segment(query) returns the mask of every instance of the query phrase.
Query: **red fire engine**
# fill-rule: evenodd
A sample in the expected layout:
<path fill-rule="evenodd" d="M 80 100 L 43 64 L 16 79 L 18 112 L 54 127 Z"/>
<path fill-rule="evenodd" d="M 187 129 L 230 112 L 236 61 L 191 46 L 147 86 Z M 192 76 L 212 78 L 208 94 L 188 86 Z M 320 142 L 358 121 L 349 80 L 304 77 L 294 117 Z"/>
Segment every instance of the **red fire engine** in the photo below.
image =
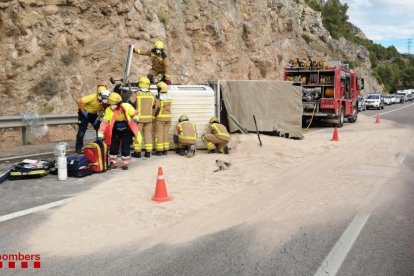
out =
<path fill-rule="evenodd" d="M 315 67 L 285 67 L 284 80 L 295 82 L 302 85 L 302 96 L 303 112 L 302 123 L 306 122 L 310 118 L 327 122 L 332 123 L 337 127 L 342 127 L 346 117 L 349 123 L 356 123 L 358 112 L 357 105 L 358 96 L 364 85 L 364 79 L 357 76 L 357 72 L 348 69 L 348 65 L 341 64 L 337 64 L 329 68 Z"/>

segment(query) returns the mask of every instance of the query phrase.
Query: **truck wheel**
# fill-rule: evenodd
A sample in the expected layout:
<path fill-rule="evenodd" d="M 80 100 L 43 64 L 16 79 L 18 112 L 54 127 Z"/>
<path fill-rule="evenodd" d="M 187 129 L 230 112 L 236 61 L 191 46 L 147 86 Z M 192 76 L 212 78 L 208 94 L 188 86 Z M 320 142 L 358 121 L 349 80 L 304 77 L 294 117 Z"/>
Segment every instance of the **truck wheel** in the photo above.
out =
<path fill-rule="evenodd" d="M 342 107 L 341 108 L 339 114 L 338 122 L 336 124 L 335 122 L 335 126 L 338 128 L 341 128 L 343 126 L 344 122 L 344 111 Z"/>
<path fill-rule="evenodd" d="M 349 123 L 355 123 L 357 121 L 358 111 L 357 113 L 356 109 L 354 109 L 352 117 L 349 117 L 348 120 Z"/>

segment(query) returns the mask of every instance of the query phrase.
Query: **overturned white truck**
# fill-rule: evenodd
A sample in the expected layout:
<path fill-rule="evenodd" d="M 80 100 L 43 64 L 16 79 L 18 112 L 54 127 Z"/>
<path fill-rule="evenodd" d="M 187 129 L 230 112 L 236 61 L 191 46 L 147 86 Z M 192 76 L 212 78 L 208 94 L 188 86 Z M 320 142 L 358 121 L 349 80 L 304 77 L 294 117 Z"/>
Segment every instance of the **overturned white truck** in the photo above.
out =
<path fill-rule="evenodd" d="M 181 85 L 177 84 L 169 85 L 169 93 L 172 98 L 172 126 L 170 130 L 170 146 L 174 149 L 173 136 L 178 119 L 182 114 L 186 114 L 196 125 L 198 139 L 197 144 L 198 148 L 205 148 L 200 136 L 207 131 L 209 119 L 213 116 L 217 116 L 229 128 L 230 132 L 240 131 L 244 133 L 249 132 L 255 132 L 256 128 L 252 116 L 256 115 L 258 130 L 261 132 L 291 138 L 302 138 L 301 120 L 302 116 L 302 87 L 295 86 L 292 82 L 284 81 L 221 80 L 210 82 L 204 85 Z M 130 95 L 138 90 L 137 83 L 129 82 L 130 71 L 132 59 L 133 47 L 130 44 L 125 65 L 124 76 L 119 82 L 111 78 L 111 82 L 115 85 L 114 91 L 120 93 L 124 100 L 129 99 Z M 153 95 L 157 94 L 156 85 L 151 85 L 150 90 Z M 138 80 L 138 75 L 133 77 Z"/>

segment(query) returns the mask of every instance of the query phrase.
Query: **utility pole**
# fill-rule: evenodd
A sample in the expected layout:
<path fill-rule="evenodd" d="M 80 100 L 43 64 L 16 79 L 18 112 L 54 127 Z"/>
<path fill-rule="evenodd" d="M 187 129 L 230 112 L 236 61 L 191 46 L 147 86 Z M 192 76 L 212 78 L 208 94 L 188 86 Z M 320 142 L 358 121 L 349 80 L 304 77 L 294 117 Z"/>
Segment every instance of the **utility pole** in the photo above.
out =
<path fill-rule="evenodd" d="M 410 52 L 412 43 L 412 39 L 410 38 L 408 39 L 407 39 L 408 53 L 409 56 L 410 54 Z"/>

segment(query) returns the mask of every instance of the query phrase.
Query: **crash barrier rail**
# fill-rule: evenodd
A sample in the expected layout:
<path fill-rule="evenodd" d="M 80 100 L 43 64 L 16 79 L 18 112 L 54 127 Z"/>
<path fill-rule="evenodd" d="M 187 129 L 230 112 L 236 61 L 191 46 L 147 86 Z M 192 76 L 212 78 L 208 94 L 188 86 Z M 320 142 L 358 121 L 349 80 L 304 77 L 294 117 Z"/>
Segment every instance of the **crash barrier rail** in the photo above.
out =
<path fill-rule="evenodd" d="M 78 124 L 78 118 L 77 114 L 51 115 L 40 115 L 27 113 L 19 116 L 0 116 L 0 129 L 13 128 L 22 128 L 22 141 L 23 145 L 32 144 L 35 136 L 40 136 L 42 135 L 36 135 L 43 132 L 47 132 L 47 126 L 52 125 L 57 125 Z"/>

